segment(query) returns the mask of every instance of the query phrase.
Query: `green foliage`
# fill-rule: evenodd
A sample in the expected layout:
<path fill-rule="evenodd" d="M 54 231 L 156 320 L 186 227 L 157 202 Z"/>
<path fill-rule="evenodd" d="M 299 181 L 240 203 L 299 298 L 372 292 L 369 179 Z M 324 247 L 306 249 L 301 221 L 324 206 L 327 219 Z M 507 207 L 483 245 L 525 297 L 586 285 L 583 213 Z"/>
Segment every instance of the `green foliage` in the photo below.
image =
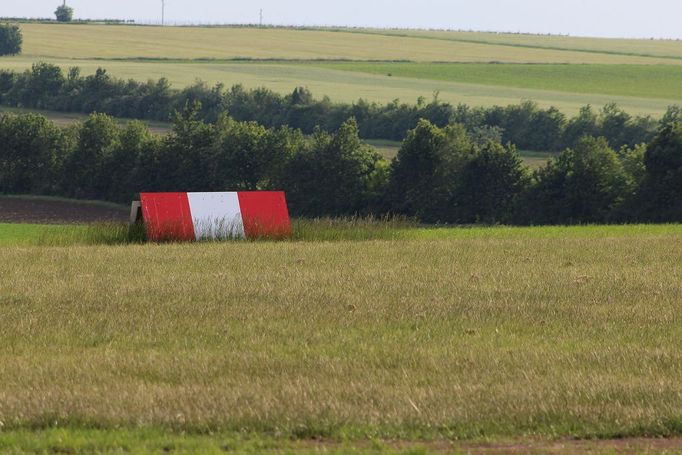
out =
<path fill-rule="evenodd" d="M 39 194 L 127 202 L 143 191 L 285 190 L 292 214 L 311 217 L 398 214 L 427 223 L 519 223 L 544 224 L 647 220 L 668 221 L 680 218 L 678 199 L 682 201 L 680 123 L 671 123 L 662 129 L 654 141 L 613 151 L 605 138 L 582 137 L 575 148 L 568 149 L 530 176 L 514 146 L 486 139 L 486 134 L 470 134 L 462 124 L 440 128 L 424 119 L 409 133 L 392 164 L 386 161 L 371 147 L 360 140 L 357 122 L 350 118 L 333 134 L 318 129 L 311 137 L 288 127 L 269 129 L 252 122 L 240 122 L 222 114 L 214 124 L 199 119 L 201 104 L 195 101 L 175 116 L 172 132 L 162 137 L 150 133 L 146 126 L 136 120 L 122 127 L 106 114 L 93 114 L 80 124 L 60 130 L 40 115 L 0 115 L 0 192 Z"/>
<path fill-rule="evenodd" d="M 525 190 L 528 180 L 521 158 L 513 147 L 504 147 L 498 142 L 489 141 L 481 145 L 473 142 L 462 125 L 454 125 L 441 129 L 425 121 L 421 121 L 415 130 L 410 132 L 393 164 L 390 186 L 392 208 L 398 212 L 429 222 L 470 223 L 497 223 L 511 220 L 517 199 Z"/>
<path fill-rule="evenodd" d="M 22 32 L 18 25 L 10 24 L 0 24 L 0 56 L 20 54 L 22 50 L 23 38 Z"/>
<path fill-rule="evenodd" d="M 611 149 L 604 138 L 583 137 L 575 149 L 567 149 L 558 158 L 537 171 L 535 175 L 536 182 L 531 189 L 524 207 L 529 212 L 528 221 L 539 224 L 557 224 L 592 223 L 608 221 L 613 214 L 630 195 L 633 190 L 630 180 L 616 153 Z"/>
<path fill-rule="evenodd" d="M 639 144 L 634 147 L 630 147 L 624 146 L 617 152 L 624 169 L 636 187 L 639 187 L 643 182 L 646 172 L 646 166 L 645 159 L 647 148 L 647 144 Z"/>
<path fill-rule="evenodd" d="M 644 218 L 658 221 L 665 220 L 678 221 L 682 220 L 682 122 L 671 122 L 664 126 L 648 147 L 644 159 L 646 167 L 642 192 L 642 199 L 641 204 Z"/>
<path fill-rule="evenodd" d="M 74 9 L 64 4 L 59 6 L 55 11 L 55 17 L 58 22 L 71 22 L 73 19 Z"/>
<path fill-rule="evenodd" d="M 429 222 L 449 221 L 450 205 L 457 182 L 456 178 L 464 163 L 473 152 L 473 144 L 462 126 L 455 125 L 442 129 L 423 119 L 407 136 L 392 166 L 390 189 L 392 207 L 398 212 Z"/>
<path fill-rule="evenodd" d="M 385 105 L 360 100 L 352 105 L 332 103 L 328 98 L 315 99 L 309 90 L 299 87 L 285 97 L 264 88 L 248 90 L 239 85 L 227 89 L 221 84 L 211 87 L 200 81 L 182 90 L 173 90 L 166 79 L 144 82 L 126 81 L 112 77 L 101 67 L 92 75 L 83 77 L 78 68 L 71 68 L 66 76 L 60 67 L 46 63 L 36 63 L 31 70 L 20 74 L 9 71 L 0 71 L 0 104 L 16 107 L 87 113 L 100 112 L 119 117 L 168 121 L 175 111 L 182 111 L 186 105 L 201 104 L 195 114 L 197 119 L 213 123 L 227 113 L 237 121 L 254 121 L 267 128 L 290 127 L 311 135 L 317 128 L 327 132 L 335 132 L 349 118 L 355 118 L 358 125 L 359 136 L 366 139 L 386 139 L 399 141 L 424 118 L 441 129 L 451 123 L 462 123 L 480 146 L 489 139 L 514 143 L 519 149 L 544 152 L 557 151 L 574 146 L 584 135 L 605 136 L 614 149 L 650 141 L 662 124 L 678 118 L 680 108 L 672 106 L 660 123 L 649 117 L 633 117 L 612 103 L 596 113 L 587 105 L 576 118 L 567 119 L 557 108 L 540 108 L 536 103 L 528 101 L 504 107 L 474 108 L 464 105 L 454 106 L 440 101 L 437 93 L 429 103 L 422 98 L 414 105 L 394 101 Z"/>
<path fill-rule="evenodd" d="M 469 159 L 463 167 L 457 183 L 457 188 L 452 203 L 455 213 L 454 219 L 461 223 L 483 223 L 490 224 L 510 222 L 513 218 L 514 210 L 519 198 L 526 190 L 529 182 L 528 172 L 524 166 L 521 157 L 513 146 L 505 147 L 498 143 L 488 142 Z"/>
<path fill-rule="evenodd" d="M 382 165 L 382 159 L 375 150 L 360 140 L 356 120 L 350 119 L 344 123 L 336 133 L 330 134 L 318 130 L 302 152 L 293 157 L 286 170 L 282 180 L 282 186 L 288 189 L 288 197 L 291 205 L 296 212 L 309 216 L 332 215 L 343 215 L 372 212 L 384 190 L 383 186 L 387 180 L 387 167 Z"/>
<path fill-rule="evenodd" d="M 42 116 L 34 114 L 29 114 L 20 116 L 0 115 L 0 192 L 29 193 L 37 194 L 54 191 L 60 178 L 60 172 L 63 159 L 67 152 L 69 143 L 67 134 Z"/>
<path fill-rule="evenodd" d="M 65 187 L 68 195 L 83 199 L 100 199 L 102 195 L 107 193 L 109 179 L 111 175 L 108 164 L 112 159 L 115 149 L 120 146 L 120 131 L 113 119 L 104 114 L 91 114 L 79 130 L 76 145 L 74 150 L 65 163 Z"/>

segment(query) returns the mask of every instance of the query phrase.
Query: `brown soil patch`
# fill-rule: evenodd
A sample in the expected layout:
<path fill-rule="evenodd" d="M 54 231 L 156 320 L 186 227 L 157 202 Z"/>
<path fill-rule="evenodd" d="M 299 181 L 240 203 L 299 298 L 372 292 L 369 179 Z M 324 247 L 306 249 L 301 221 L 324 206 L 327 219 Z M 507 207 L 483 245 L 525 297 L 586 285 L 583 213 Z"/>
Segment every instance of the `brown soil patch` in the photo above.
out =
<path fill-rule="evenodd" d="M 128 221 L 129 211 L 123 207 L 119 208 L 114 206 L 100 205 L 93 203 L 74 202 L 42 198 L 0 197 L 0 223 L 58 224 L 85 224 L 114 222 L 118 223 Z"/>

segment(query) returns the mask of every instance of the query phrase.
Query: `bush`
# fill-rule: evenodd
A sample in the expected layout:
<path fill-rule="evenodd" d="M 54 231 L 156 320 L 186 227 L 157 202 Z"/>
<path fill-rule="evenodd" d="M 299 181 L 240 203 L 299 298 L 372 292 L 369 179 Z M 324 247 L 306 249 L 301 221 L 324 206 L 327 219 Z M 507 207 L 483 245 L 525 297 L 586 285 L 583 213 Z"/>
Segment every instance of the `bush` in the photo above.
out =
<path fill-rule="evenodd" d="M 8 24 L 0 24 L 0 56 L 13 55 L 17 55 L 21 53 L 23 41 L 23 35 L 18 25 Z"/>

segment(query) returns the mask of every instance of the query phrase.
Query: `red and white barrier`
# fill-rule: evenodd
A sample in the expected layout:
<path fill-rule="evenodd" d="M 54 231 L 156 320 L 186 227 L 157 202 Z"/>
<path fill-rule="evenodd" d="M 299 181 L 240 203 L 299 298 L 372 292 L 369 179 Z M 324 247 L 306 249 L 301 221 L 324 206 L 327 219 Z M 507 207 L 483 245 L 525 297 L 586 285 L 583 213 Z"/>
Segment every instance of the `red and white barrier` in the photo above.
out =
<path fill-rule="evenodd" d="M 291 224 L 284 192 L 257 192 L 174 193 L 141 193 L 141 206 L 148 237 L 152 241 L 168 240 L 185 241 L 212 239 L 246 238 L 250 239 L 263 238 L 285 238 L 291 235 Z"/>

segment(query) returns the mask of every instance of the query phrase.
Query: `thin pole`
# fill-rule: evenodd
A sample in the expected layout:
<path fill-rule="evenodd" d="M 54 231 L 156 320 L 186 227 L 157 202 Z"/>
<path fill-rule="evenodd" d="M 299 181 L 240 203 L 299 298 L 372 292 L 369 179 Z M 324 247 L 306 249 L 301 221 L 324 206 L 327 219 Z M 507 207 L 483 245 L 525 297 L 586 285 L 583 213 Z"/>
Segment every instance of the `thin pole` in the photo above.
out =
<path fill-rule="evenodd" d="M 263 9 L 260 9 L 260 27 L 264 26 L 263 25 Z"/>
<path fill-rule="evenodd" d="M 161 24 L 162 26 L 165 25 L 165 0 L 161 0 L 162 6 L 162 19 Z"/>

